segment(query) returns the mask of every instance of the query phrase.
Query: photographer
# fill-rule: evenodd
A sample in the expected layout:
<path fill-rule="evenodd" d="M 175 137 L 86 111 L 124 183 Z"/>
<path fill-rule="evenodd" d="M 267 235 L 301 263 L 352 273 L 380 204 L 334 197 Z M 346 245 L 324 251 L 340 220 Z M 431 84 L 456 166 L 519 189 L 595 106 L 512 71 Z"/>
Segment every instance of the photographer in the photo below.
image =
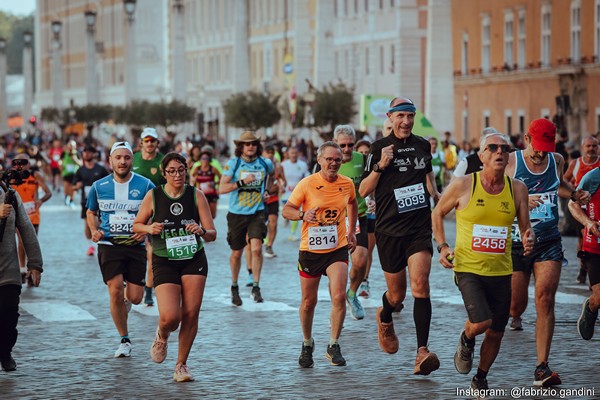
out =
<path fill-rule="evenodd" d="M 0 322 L 0 363 L 3 371 L 15 371 L 16 363 L 11 355 L 12 349 L 17 339 L 17 324 L 19 316 L 18 309 L 21 286 L 21 282 L 16 239 L 16 230 L 19 230 L 28 258 L 27 266 L 31 275 L 34 286 L 39 286 L 43 264 L 41 252 L 35 231 L 19 195 L 10 189 L 9 182 L 13 179 L 14 171 L 4 173 L 0 187 L 0 232 L 4 232 L 0 239 Z M 12 198 L 13 201 L 6 202 L 6 197 Z"/>

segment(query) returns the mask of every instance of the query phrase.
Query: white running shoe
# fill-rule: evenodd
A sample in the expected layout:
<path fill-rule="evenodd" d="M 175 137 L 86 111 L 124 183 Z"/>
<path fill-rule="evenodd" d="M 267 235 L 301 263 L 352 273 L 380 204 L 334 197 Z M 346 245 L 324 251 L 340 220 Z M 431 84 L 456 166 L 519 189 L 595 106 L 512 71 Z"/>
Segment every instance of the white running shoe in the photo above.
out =
<path fill-rule="evenodd" d="M 114 355 L 114 358 L 130 357 L 131 355 L 132 346 L 131 342 L 121 342 L 117 350 Z"/>
<path fill-rule="evenodd" d="M 188 365 L 186 365 L 182 363 L 178 363 L 176 366 L 175 371 L 173 377 L 174 381 L 179 382 L 183 382 L 194 381 L 194 379 L 187 366 Z"/>

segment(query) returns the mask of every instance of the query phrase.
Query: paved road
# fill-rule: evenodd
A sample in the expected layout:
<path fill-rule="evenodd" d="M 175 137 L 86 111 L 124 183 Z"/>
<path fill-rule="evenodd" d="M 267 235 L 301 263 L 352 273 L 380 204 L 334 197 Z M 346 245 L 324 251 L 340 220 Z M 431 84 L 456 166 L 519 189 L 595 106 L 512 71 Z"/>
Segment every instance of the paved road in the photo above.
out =
<path fill-rule="evenodd" d="M 349 364 L 345 367 L 331 367 L 324 356 L 329 334 L 327 282 L 322 282 L 314 324 L 315 364 L 314 369 L 300 369 L 297 364 L 302 338 L 298 315 L 300 288 L 295 267 L 298 243 L 287 241 L 287 230 L 280 222 L 280 233 L 274 248 L 279 257 L 266 260 L 261 285 L 265 304 L 252 304 L 249 288 L 242 288 L 244 304 L 240 309 L 231 306 L 229 298 L 230 279 L 226 233 L 225 209 L 221 207 L 217 218 L 218 240 L 207 245 L 210 270 L 200 320 L 199 332 L 188 363 L 196 378 L 194 383 L 176 384 L 172 380 L 177 345 L 172 335 L 167 360 L 162 364 L 152 363 L 148 353 L 157 323 L 157 307 L 134 306 L 130 318 L 130 334 L 134 347 L 131 359 L 111 358 L 120 341 L 109 314 L 107 290 L 102 282 L 96 258 L 84 255 L 88 245 L 83 237 L 83 222 L 79 217 L 80 211 L 61 206 L 59 195 L 43 207 L 40 239 L 46 265 L 41 287 L 32 289 L 24 288 L 21 307 L 20 336 L 13 354 L 19 365 L 14 373 L 0 373 L 0 399 L 113 399 L 236 398 L 285 399 L 312 398 L 372 399 L 444 399 L 471 398 L 457 391 L 469 388 L 470 376 L 458 374 L 452 365 L 457 339 L 466 315 L 459 293 L 452 281 L 451 274 L 435 262 L 431 276 L 433 315 L 429 347 L 441 358 L 441 368 L 427 378 L 412 375 L 416 343 L 410 297 L 404 310 L 395 320 L 401 350 L 395 355 L 385 354 L 379 349 L 374 315 L 384 289 L 383 276 L 376 256 L 371 276 L 372 298 L 363 301 L 367 315 L 361 322 L 346 318 L 340 344 Z M 578 268 L 575 253 L 575 239 L 568 237 L 563 242 L 570 265 L 564 270 L 557 298 L 555 338 L 551 354 L 551 366 L 561 374 L 565 389 L 594 388 L 594 394 L 569 396 L 565 398 L 600 398 L 599 357 L 599 333 L 590 343 L 580 339 L 575 326 L 587 288 L 574 283 Z M 508 398 L 512 387 L 530 388 L 536 361 L 534 336 L 535 310 L 530 306 L 524 316 L 524 332 L 507 331 L 500 354 L 488 377 L 491 388 L 506 390 L 506 397 L 497 394 L 496 398 Z M 448 238 L 453 242 L 454 222 L 447 221 Z M 556 398 L 560 396 L 530 396 L 523 394 L 521 398 Z"/>

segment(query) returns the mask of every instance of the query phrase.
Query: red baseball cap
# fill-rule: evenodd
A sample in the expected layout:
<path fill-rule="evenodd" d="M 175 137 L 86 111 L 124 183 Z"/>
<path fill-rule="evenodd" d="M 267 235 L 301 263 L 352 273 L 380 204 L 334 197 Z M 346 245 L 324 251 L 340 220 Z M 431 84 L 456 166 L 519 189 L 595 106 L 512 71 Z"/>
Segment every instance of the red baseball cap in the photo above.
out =
<path fill-rule="evenodd" d="M 532 121 L 528 129 L 528 133 L 531 138 L 531 143 L 535 151 L 551 152 L 555 152 L 556 146 L 555 142 L 556 132 L 556 126 L 549 119 L 541 118 Z"/>

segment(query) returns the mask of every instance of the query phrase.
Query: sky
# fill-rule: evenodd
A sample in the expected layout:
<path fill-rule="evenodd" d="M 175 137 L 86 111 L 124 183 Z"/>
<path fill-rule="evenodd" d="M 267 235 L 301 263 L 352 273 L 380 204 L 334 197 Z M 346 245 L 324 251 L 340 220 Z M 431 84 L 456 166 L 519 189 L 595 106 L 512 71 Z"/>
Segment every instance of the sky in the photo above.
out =
<path fill-rule="evenodd" d="M 0 10 L 6 12 L 11 13 L 17 15 L 27 15 L 34 11 L 36 2 L 36 0 L 0 0 Z"/>

